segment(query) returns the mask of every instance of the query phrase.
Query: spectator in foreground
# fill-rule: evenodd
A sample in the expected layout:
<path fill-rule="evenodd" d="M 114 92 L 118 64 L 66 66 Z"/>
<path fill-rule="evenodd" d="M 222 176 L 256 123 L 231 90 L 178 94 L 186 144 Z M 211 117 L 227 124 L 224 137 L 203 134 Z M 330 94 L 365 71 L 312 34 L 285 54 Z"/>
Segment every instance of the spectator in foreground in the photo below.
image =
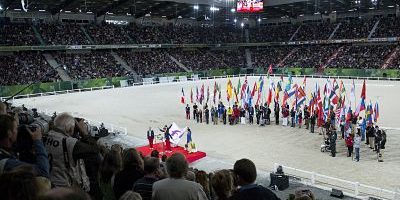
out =
<path fill-rule="evenodd" d="M 37 200 L 38 196 L 44 193 L 50 189 L 50 182 L 45 178 L 37 177 L 36 171 L 32 165 L 21 165 L 10 171 L 5 173 L 0 176 L 0 187 L 1 199 L 6 200 Z"/>
<path fill-rule="evenodd" d="M 130 191 L 128 191 L 124 193 L 119 199 L 120 200 L 142 200 L 142 197 L 138 193 Z"/>
<path fill-rule="evenodd" d="M 152 196 L 152 189 L 153 185 L 157 180 L 158 182 L 158 175 L 160 172 L 160 162 L 158 158 L 150 157 L 148 157 L 144 159 L 144 170 L 145 174 L 143 178 L 137 180 L 133 187 L 133 191 L 139 193 L 143 200 L 151 200 Z"/>
<path fill-rule="evenodd" d="M 188 169 L 188 164 L 184 155 L 179 153 L 175 153 L 169 158 L 168 158 L 166 163 L 169 176 L 168 178 L 155 182 L 153 186 L 153 190 L 152 199 L 155 200 L 207 200 L 207 197 L 203 190 L 201 185 L 197 183 L 189 181 L 184 179 L 184 177 L 187 173 Z"/>
<path fill-rule="evenodd" d="M 235 162 L 234 167 L 234 173 L 237 179 L 237 183 L 240 188 L 228 199 L 233 200 L 245 200 L 249 199 L 256 200 L 279 200 L 279 198 L 270 190 L 262 186 L 255 184 L 256 176 L 257 178 L 257 173 L 255 165 L 251 160 L 247 159 L 242 159 Z"/>
<path fill-rule="evenodd" d="M 234 189 L 234 181 L 230 171 L 228 170 L 219 170 L 221 171 L 217 171 L 213 176 L 211 180 L 211 184 L 214 191 L 217 197 L 217 200 L 228 200 L 230 196 L 231 196 Z"/>
<path fill-rule="evenodd" d="M 91 200 L 90 196 L 86 193 L 81 190 L 75 190 L 71 188 L 58 187 L 51 190 L 46 193 L 41 197 L 40 196 L 39 200 Z"/>
<path fill-rule="evenodd" d="M 201 170 L 196 173 L 195 181 L 201 185 L 202 185 L 204 191 L 209 199 L 210 199 L 210 187 L 208 175 L 205 171 Z"/>
<path fill-rule="evenodd" d="M 144 176 L 144 171 L 143 160 L 137 150 L 133 148 L 129 148 L 131 149 L 126 149 L 123 154 L 123 167 L 122 171 L 118 172 L 115 176 L 114 184 L 113 188 L 116 198 L 117 199 L 118 199 L 126 192 L 132 189 L 133 186 L 135 182 Z"/>
<path fill-rule="evenodd" d="M 6 111 L 7 109 L 6 103 L 5 105 L 4 103 L 0 101 L 0 115 L 4 115 L 8 113 Z"/>
<path fill-rule="evenodd" d="M 99 170 L 99 174 L 98 181 L 103 200 L 114 200 L 115 198 L 114 192 L 112 186 L 112 180 L 116 173 L 120 171 L 122 167 L 122 160 L 121 156 L 119 152 L 115 150 L 110 150 L 112 151 L 107 152 L 100 166 Z"/>
<path fill-rule="evenodd" d="M 45 143 L 47 151 L 52 155 L 52 169 L 50 177 L 52 184 L 57 187 L 72 187 L 70 186 L 78 187 L 86 191 L 90 191 L 91 187 L 95 188 L 94 184 L 91 185 L 89 178 L 86 174 L 84 159 L 97 159 L 99 152 L 97 146 L 82 142 L 91 137 L 87 133 L 86 124 L 81 120 L 78 122 L 74 117 L 67 113 L 60 113 L 54 120 L 54 129 L 50 131 L 44 143 Z M 78 127 L 81 139 L 74 138 L 75 132 L 75 127 Z M 87 167 L 92 167 L 89 163 Z M 60 145 L 53 145 L 56 143 Z"/>
<path fill-rule="evenodd" d="M 9 171 L 13 169 L 18 166 L 28 164 L 17 159 L 17 157 L 11 152 L 13 151 L 12 146 L 16 143 L 18 134 L 18 124 L 16 120 L 12 117 L 8 115 L 0 115 L 0 161 L 4 163 L 0 170 L 0 174 L 3 172 Z M 39 176 L 45 177 L 49 177 L 49 164 L 48 155 L 44 147 L 42 140 L 42 136 L 40 128 L 37 128 L 37 130 L 33 132 L 28 129 L 29 134 L 30 134 L 33 141 L 33 145 L 35 150 L 36 159 L 35 167 Z"/>

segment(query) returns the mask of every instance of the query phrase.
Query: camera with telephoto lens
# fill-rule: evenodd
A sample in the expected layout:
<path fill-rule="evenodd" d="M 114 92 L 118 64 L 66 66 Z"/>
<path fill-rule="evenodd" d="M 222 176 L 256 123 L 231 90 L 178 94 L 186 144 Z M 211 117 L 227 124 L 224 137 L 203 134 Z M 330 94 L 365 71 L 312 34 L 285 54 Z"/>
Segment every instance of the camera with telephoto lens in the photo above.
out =
<path fill-rule="evenodd" d="M 103 122 L 100 126 L 100 127 L 90 125 L 89 123 L 85 122 L 84 122 L 86 126 L 84 127 L 88 135 L 89 135 L 94 138 L 99 138 L 104 137 L 109 135 L 109 133 L 108 129 L 105 128 Z M 76 123 L 74 130 L 74 137 L 78 137 L 80 134 L 80 130 Z M 76 118 L 74 119 L 78 122 L 80 122 L 85 119 L 80 118 Z"/>

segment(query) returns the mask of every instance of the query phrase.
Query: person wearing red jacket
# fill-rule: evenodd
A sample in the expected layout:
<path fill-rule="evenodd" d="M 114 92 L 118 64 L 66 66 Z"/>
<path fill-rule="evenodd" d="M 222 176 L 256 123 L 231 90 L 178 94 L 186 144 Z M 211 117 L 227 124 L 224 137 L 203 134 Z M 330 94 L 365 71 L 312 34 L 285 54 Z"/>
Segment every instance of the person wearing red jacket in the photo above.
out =
<path fill-rule="evenodd" d="M 351 157 L 353 150 L 353 136 L 354 135 L 350 134 L 346 137 L 345 142 L 348 149 L 348 152 L 347 157 Z"/>

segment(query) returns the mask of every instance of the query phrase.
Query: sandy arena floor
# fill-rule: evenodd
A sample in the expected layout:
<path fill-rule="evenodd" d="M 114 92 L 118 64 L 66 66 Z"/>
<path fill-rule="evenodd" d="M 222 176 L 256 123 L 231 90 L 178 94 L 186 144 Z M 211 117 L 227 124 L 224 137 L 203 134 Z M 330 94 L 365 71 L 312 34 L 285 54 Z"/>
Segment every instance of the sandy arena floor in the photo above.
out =
<path fill-rule="evenodd" d="M 160 127 L 175 121 L 180 127 L 189 126 L 193 132 L 193 138 L 199 149 L 206 152 L 209 156 L 228 163 L 232 163 L 236 160 L 244 157 L 252 159 L 260 169 L 272 170 L 274 163 L 279 163 L 284 165 L 343 179 L 392 190 L 400 187 L 400 128 L 398 115 L 400 111 L 399 105 L 400 97 L 400 82 L 382 81 L 367 81 L 367 103 L 371 98 L 373 103 L 378 99 L 380 107 L 380 126 L 398 129 L 388 131 L 388 141 L 384 156 L 384 163 L 377 163 L 375 154 L 363 144 L 361 151 L 361 161 L 357 163 L 346 157 L 346 151 L 343 140 L 338 140 L 338 154 L 336 158 L 332 158 L 326 153 L 321 153 L 319 148 L 322 141 L 322 136 L 308 133 L 305 129 L 292 128 L 273 125 L 265 127 L 259 127 L 255 125 L 243 125 L 231 126 L 219 124 L 215 125 L 198 124 L 191 120 L 185 120 L 184 107 L 180 102 L 181 88 L 185 89 L 186 101 L 190 101 L 190 88 L 193 87 L 195 97 L 195 89 L 196 83 L 200 90 L 201 84 L 209 85 L 212 100 L 214 80 L 176 83 L 123 88 L 36 98 L 17 100 L 41 109 L 46 109 L 58 111 L 78 112 L 91 119 L 112 123 L 116 125 L 127 127 L 130 135 L 144 138 L 148 127 Z M 318 81 L 322 90 L 325 79 L 307 79 L 307 96 L 315 87 L 315 82 Z M 226 101 L 226 79 L 218 79 L 222 87 L 222 98 Z M 362 81 L 356 81 L 356 97 L 360 96 Z M 344 80 L 348 98 L 350 97 L 350 80 Z M 249 78 L 249 83 L 252 89 L 256 77 Z M 294 83 L 302 83 L 303 79 L 294 79 Z M 232 80 L 235 87 L 237 84 L 237 78 Z M 242 84 L 245 78 L 241 78 Z M 267 83 L 264 88 L 268 88 Z"/>

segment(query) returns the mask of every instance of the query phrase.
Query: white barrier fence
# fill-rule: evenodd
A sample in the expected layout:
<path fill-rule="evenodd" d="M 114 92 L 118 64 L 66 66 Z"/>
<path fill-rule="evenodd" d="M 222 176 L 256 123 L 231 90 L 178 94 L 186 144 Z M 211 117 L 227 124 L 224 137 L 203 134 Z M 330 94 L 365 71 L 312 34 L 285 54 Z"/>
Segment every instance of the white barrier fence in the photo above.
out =
<path fill-rule="evenodd" d="M 341 190 L 348 196 L 349 196 L 361 199 L 367 199 L 370 197 L 389 200 L 398 200 L 400 193 L 384 189 L 366 185 L 362 184 L 358 182 L 353 182 L 320 174 L 313 172 L 303 170 L 281 165 L 275 162 L 274 167 L 275 172 L 278 166 L 282 166 L 284 173 L 290 176 L 300 179 L 302 183 L 308 185 L 326 190 L 336 189 Z"/>

